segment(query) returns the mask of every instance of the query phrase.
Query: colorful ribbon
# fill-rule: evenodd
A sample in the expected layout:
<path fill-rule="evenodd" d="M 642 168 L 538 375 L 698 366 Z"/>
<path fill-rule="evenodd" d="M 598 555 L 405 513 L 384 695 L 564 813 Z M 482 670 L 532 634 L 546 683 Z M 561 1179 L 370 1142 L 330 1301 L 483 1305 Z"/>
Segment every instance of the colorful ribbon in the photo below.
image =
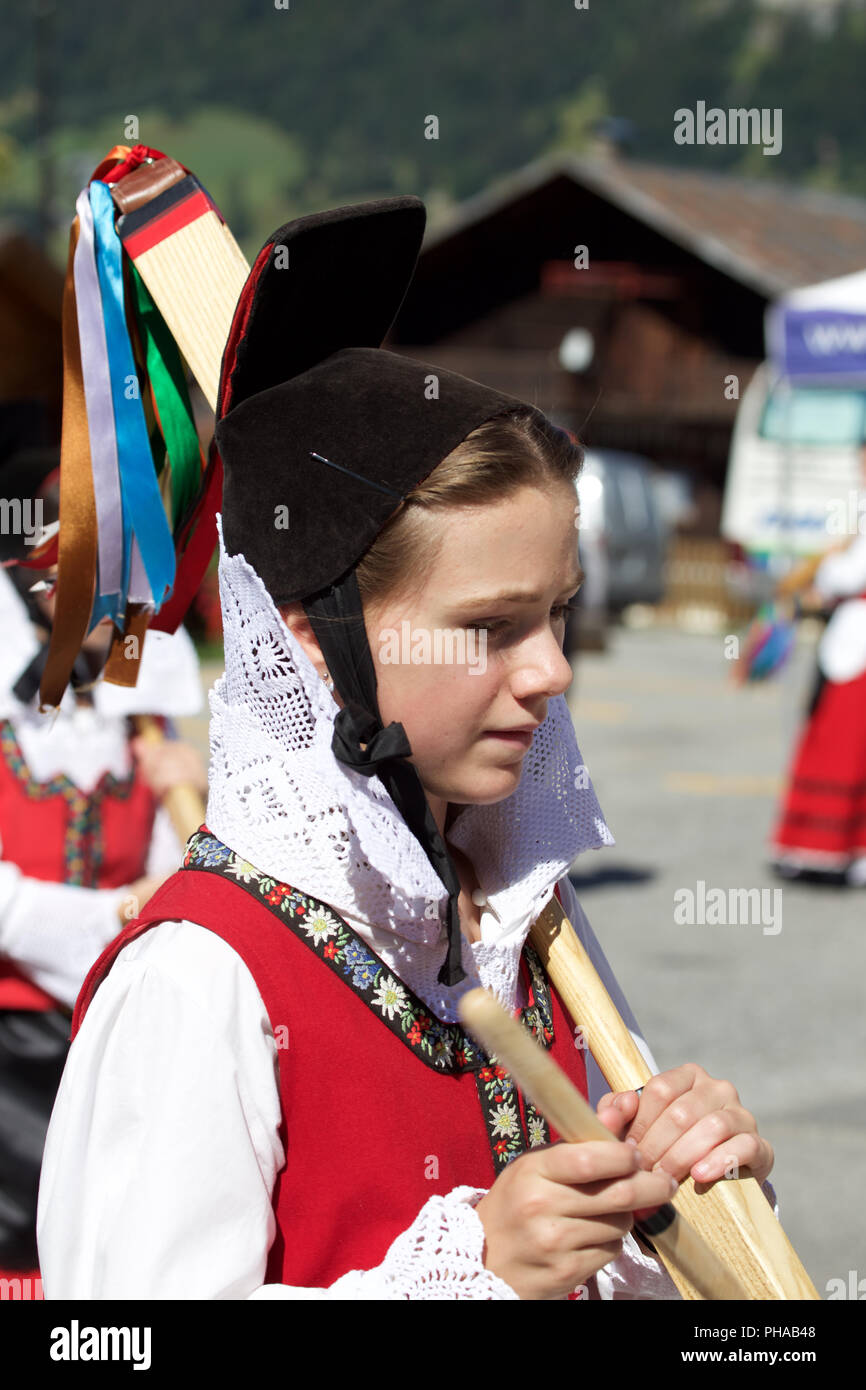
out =
<path fill-rule="evenodd" d="M 97 252 L 97 267 L 102 297 L 124 514 L 130 517 L 150 591 L 157 607 L 169 596 L 174 583 L 175 553 L 156 477 L 134 360 L 125 318 L 121 243 L 114 227 L 114 211 L 109 187 L 96 179 L 89 188 Z M 139 592 L 140 574 L 130 575 L 130 599 L 145 602 L 148 596 Z"/>
<path fill-rule="evenodd" d="M 114 595 L 116 600 L 111 606 L 111 615 L 119 625 L 124 614 L 126 586 L 122 562 L 130 547 L 125 536 L 109 365 L 100 289 L 96 264 L 92 213 L 87 189 L 79 195 L 76 205 L 79 221 L 79 238 L 74 260 L 74 276 L 79 338 L 97 518 L 98 566 L 97 593 L 102 596 Z"/>
<path fill-rule="evenodd" d="M 118 684 L 135 684 L 138 660 L 126 650 L 126 637 L 137 636 L 139 654 L 148 625 L 172 633 L 182 620 L 208 566 L 216 541 L 215 518 L 221 495 L 222 467 L 215 449 L 205 469 L 186 383 L 184 363 L 172 336 L 117 233 L 110 187 L 145 163 L 166 158 L 159 150 L 115 145 L 78 198 L 71 237 L 63 307 L 64 395 L 59 536 L 40 550 L 39 560 L 58 563 L 56 606 L 48 657 L 40 687 L 41 706 L 59 704 L 85 636 L 107 615 L 116 629 L 104 675 Z"/>
<path fill-rule="evenodd" d="M 48 655 L 40 684 L 40 708 L 59 705 L 85 637 L 92 608 L 97 562 L 96 519 L 89 439 L 79 343 L 74 278 L 74 258 L 80 232 L 77 216 L 72 226 L 63 300 L 62 323 L 63 353 L 63 405 L 60 476 L 60 526 L 55 610 Z"/>
<path fill-rule="evenodd" d="M 187 513 L 197 497 L 203 471 L 201 451 L 179 351 L 169 330 L 146 288 L 134 264 L 130 261 L 130 276 L 137 322 L 143 341 L 146 366 L 156 417 L 164 443 L 171 475 L 172 531 Z"/>

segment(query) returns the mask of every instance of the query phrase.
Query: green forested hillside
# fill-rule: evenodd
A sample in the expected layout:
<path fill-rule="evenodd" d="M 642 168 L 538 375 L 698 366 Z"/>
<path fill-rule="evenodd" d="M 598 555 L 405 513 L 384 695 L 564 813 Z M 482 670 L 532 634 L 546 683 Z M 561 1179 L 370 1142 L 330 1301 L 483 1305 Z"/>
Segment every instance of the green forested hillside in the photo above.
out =
<path fill-rule="evenodd" d="M 168 150 L 196 170 L 220 204 L 249 253 L 282 218 L 328 203 L 395 191 L 417 191 L 435 206 L 475 193 L 494 178 L 555 147 L 582 148 L 599 119 L 610 114 L 633 122 L 635 157 L 811 183 L 866 194 L 866 14 L 860 0 L 843 5 L 830 32 L 815 31 L 808 19 L 746 0 L 593 0 L 579 10 L 572 0 L 274 0 L 66 0 L 0 0 L 0 215 L 28 216 L 35 205 L 36 7 L 48 8 L 46 60 L 57 175 L 54 204 L 59 239 L 77 191 L 109 145 L 123 138 L 125 117 L 137 115 L 142 141 Z M 674 110 L 697 103 L 783 108 L 783 153 L 768 159 L 758 147 L 688 147 L 673 143 Z M 425 117 L 438 116 L 439 139 L 425 139 Z"/>

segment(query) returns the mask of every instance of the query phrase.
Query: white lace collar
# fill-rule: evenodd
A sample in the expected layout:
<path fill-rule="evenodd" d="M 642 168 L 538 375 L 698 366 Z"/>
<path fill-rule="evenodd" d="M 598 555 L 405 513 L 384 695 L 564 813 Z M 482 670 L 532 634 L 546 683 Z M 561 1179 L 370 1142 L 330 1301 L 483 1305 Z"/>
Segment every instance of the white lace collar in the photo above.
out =
<path fill-rule="evenodd" d="M 211 691 L 211 760 L 207 823 L 214 834 L 268 875 L 301 888 L 330 905 L 354 927 L 440 1018 L 455 1018 L 456 1001 L 469 985 L 443 986 L 437 980 L 447 939 L 439 918 L 448 897 L 419 843 L 407 828 L 377 776 L 366 778 L 339 763 L 330 749 L 337 704 L 283 620 L 259 576 L 241 555 L 226 555 L 219 516 L 219 580 L 224 623 L 225 673 Z M 513 1005 L 520 951 L 528 928 L 579 851 L 614 843 L 582 761 L 564 696 L 550 701 L 547 716 L 524 760 L 521 782 L 511 797 L 493 805 L 465 807 L 453 823 L 447 839 L 471 860 L 491 911 L 485 912 L 482 943 L 463 943 L 463 964 L 470 983 L 489 983 L 506 1004 Z"/>

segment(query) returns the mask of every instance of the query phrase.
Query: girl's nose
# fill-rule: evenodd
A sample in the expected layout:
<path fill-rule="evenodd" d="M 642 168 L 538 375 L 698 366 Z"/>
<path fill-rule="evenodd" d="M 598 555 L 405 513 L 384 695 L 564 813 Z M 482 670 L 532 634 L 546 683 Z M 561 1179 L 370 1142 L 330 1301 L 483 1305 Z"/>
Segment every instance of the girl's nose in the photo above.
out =
<path fill-rule="evenodd" d="M 573 674 L 570 664 L 563 652 L 561 645 L 553 633 L 549 631 L 534 638 L 524 651 L 518 656 L 513 673 L 511 685 L 516 698 L 525 699 L 535 696 L 553 697 L 564 693 L 571 683 Z"/>

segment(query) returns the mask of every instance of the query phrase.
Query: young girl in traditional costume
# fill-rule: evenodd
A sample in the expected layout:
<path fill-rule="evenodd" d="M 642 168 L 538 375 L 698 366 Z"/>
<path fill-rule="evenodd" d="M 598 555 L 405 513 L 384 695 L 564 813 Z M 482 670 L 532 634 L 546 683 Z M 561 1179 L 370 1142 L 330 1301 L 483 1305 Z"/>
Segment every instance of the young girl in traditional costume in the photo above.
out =
<path fill-rule="evenodd" d="M 227 670 L 212 697 L 212 756 L 206 825 L 189 840 L 184 866 L 103 956 L 78 999 L 73 1046 L 50 1131 L 40 1202 L 40 1243 L 47 1297 L 528 1298 L 677 1297 L 665 1270 L 630 1234 L 634 1210 L 659 1206 L 687 1173 L 712 1182 L 734 1159 L 765 1179 L 774 1155 L 731 1085 L 688 1063 L 651 1079 L 642 1092 L 611 1096 L 526 939 L 529 927 L 556 890 L 654 1071 L 654 1062 L 569 884 L 566 872 L 578 851 L 612 842 L 579 752 L 564 697 L 571 673 L 561 649 L 567 606 L 578 586 L 573 480 L 581 453 L 534 408 L 463 377 L 379 348 L 410 282 L 424 227 L 424 204 L 409 196 L 329 211 L 288 224 L 262 250 L 240 302 L 224 359 L 217 438 L 225 468 L 220 569 Z M 616 1132 L 641 1144 L 553 1144 L 549 1126 L 456 1022 L 459 997 L 480 982 L 520 1016 Z"/>

